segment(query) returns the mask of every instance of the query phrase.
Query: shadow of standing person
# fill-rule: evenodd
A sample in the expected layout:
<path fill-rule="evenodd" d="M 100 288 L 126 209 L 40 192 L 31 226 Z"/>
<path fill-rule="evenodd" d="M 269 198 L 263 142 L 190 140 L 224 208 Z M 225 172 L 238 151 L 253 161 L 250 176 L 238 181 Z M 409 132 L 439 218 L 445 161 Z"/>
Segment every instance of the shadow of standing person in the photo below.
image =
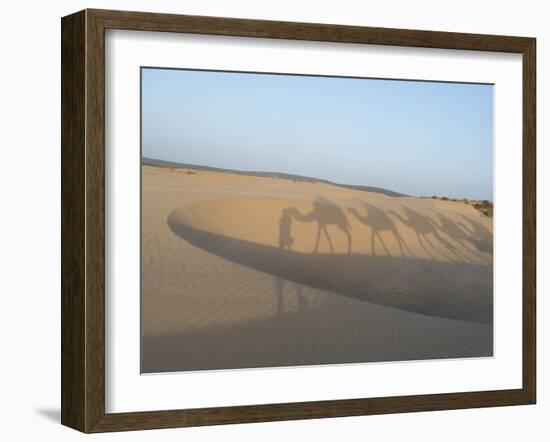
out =
<path fill-rule="evenodd" d="M 279 248 L 284 249 L 292 250 L 292 245 L 294 240 L 291 234 L 292 217 L 291 217 L 288 209 L 283 209 L 281 216 L 279 220 Z"/>
<path fill-rule="evenodd" d="M 284 250 L 285 248 L 292 252 L 292 244 L 294 243 L 294 239 L 291 234 L 292 220 L 290 213 L 290 209 L 283 209 L 283 210 L 279 219 L 279 248 Z M 279 277 L 275 277 L 275 283 L 277 299 L 277 317 L 283 317 L 285 310 L 284 304 L 285 304 L 284 293 L 286 282 L 285 280 Z M 305 311 L 307 303 L 306 299 L 303 294 L 303 287 L 299 284 L 294 284 L 296 294 L 299 313 Z"/>

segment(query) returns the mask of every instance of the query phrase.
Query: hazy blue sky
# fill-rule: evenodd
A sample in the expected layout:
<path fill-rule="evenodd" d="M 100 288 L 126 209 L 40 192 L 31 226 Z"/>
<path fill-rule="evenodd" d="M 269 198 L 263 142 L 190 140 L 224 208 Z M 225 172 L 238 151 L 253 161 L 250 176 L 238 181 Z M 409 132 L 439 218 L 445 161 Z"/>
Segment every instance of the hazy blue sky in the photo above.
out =
<path fill-rule="evenodd" d="M 436 195 L 463 198 L 493 199 L 493 86 L 486 85 L 302 76 L 171 70 L 144 68 L 142 72 L 142 153 L 144 157 L 187 163 L 242 170 L 283 172 L 326 179 L 339 183 L 375 186 L 413 195 Z"/>

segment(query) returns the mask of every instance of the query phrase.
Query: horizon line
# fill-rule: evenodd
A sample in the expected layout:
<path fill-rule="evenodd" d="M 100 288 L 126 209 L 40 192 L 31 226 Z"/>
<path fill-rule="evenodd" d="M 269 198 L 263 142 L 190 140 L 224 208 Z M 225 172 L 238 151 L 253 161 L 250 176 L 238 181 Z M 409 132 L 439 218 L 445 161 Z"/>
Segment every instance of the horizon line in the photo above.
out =
<path fill-rule="evenodd" d="M 350 184 L 334 182 L 327 179 L 289 173 L 264 170 L 251 170 L 233 169 L 199 164 L 185 163 L 157 158 L 148 157 L 141 155 L 140 165 L 144 166 L 143 160 L 148 161 L 162 163 L 180 168 L 199 169 L 222 172 L 261 177 L 267 177 L 283 179 L 296 179 L 302 181 L 317 182 L 329 184 L 354 190 L 367 191 L 384 194 L 391 197 L 437 198 L 438 199 L 446 198 L 450 201 L 461 201 L 465 200 L 472 201 L 488 201 L 493 202 L 493 199 L 486 199 L 454 198 L 443 195 L 411 195 L 381 187 L 361 184 Z M 153 164 L 144 164 L 151 166 L 156 166 Z M 162 167 L 162 164 L 155 165 Z"/>

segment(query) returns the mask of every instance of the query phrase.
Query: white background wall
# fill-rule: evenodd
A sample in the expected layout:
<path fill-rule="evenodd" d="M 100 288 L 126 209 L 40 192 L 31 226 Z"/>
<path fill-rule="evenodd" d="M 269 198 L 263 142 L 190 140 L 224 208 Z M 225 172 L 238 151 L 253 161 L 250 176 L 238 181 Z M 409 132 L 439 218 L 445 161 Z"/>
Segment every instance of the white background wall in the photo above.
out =
<path fill-rule="evenodd" d="M 547 440 L 550 433 L 550 387 L 545 373 L 550 369 L 550 320 L 545 318 L 550 302 L 544 297 L 550 290 L 548 271 L 550 232 L 542 227 L 550 223 L 550 202 L 543 190 L 549 187 L 550 155 L 542 148 L 549 143 L 550 87 L 544 78 L 550 78 L 550 15 L 543 1 L 470 1 L 450 2 L 421 0 L 376 2 L 343 0 L 329 2 L 289 0 L 268 1 L 220 0 L 155 1 L 75 0 L 30 1 L 4 2 L 2 9 L 0 89 L 0 205 L 0 306 L 0 434 L 3 440 L 81 440 L 85 436 L 59 425 L 60 387 L 60 17 L 87 7 L 298 21 L 533 36 L 538 38 L 538 180 L 539 184 L 538 233 L 539 404 L 532 406 L 303 421 L 97 435 L 95 440 L 207 440 L 212 439 L 277 441 L 302 437 L 330 440 L 340 439 L 450 441 L 475 440 L 520 440 L 529 434 L 530 440 Z"/>

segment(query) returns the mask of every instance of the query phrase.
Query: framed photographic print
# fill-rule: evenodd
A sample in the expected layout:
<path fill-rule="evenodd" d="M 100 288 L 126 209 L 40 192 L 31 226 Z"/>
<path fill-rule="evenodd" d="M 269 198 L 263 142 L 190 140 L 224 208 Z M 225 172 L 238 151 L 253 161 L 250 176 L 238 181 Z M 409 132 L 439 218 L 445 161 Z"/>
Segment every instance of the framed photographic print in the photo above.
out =
<path fill-rule="evenodd" d="M 527 404 L 536 403 L 535 302 L 535 169 L 535 40 L 531 38 L 98 10 L 87 10 L 62 18 L 62 423 L 83 433 Z"/>

